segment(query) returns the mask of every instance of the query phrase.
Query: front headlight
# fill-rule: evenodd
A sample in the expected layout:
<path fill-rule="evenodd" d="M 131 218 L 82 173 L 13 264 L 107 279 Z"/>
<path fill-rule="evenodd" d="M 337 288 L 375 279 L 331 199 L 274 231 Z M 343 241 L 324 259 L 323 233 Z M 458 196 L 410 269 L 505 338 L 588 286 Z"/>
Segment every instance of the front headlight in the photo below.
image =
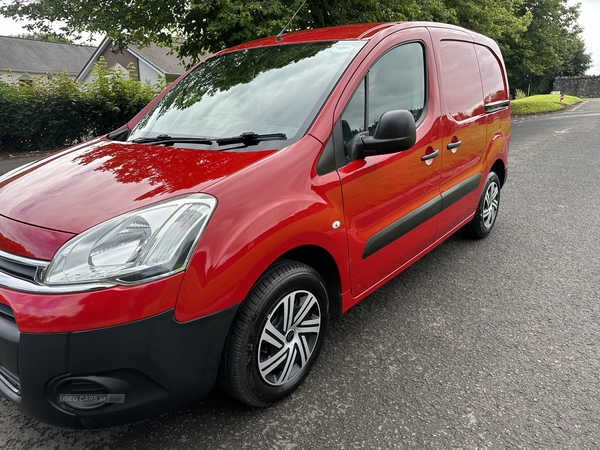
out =
<path fill-rule="evenodd" d="M 47 285 L 58 285 L 92 283 L 129 284 L 143 282 L 172 274 L 185 269 L 195 245 L 200 237 L 217 203 L 214 197 L 204 194 L 193 194 L 156 204 L 113 218 L 82 233 L 61 247 L 44 273 L 42 282 Z"/>

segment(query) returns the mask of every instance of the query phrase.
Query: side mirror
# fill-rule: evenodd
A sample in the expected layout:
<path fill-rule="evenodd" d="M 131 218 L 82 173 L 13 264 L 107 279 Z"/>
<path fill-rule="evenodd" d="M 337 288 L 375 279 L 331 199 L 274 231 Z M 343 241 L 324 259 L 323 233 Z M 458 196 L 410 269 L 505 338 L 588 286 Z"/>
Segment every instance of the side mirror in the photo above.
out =
<path fill-rule="evenodd" d="M 416 126 L 413 114 L 406 110 L 392 110 L 382 114 L 374 132 L 373 136 L 366 136 L 363 134 L 356 135 L 350 144 L 349 153 L 351 160 L 361 159 L 368 156 L 394 153 L 412 148 L 416 141 Z"/>

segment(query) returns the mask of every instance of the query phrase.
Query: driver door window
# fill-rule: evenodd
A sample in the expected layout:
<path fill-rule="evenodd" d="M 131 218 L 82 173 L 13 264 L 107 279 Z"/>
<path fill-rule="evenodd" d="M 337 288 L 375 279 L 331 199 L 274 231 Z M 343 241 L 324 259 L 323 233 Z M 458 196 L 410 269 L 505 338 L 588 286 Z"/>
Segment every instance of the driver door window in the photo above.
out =
<path fill-rule="evenodd" d="M 356 134 L 366 131 L 372 135 L 382 114 L 387 111 L 394 110 L 407 110 L 411 112 L 417 122 L 423 114 L 425 102 L 425 72 L 424 49 L 420 43 L 414 42 L 396 47 L 385 53 L 371 68 L 354 94 L 342 116 L 342 124 L 344 143 L 347 151 L 350 142 Z"/>

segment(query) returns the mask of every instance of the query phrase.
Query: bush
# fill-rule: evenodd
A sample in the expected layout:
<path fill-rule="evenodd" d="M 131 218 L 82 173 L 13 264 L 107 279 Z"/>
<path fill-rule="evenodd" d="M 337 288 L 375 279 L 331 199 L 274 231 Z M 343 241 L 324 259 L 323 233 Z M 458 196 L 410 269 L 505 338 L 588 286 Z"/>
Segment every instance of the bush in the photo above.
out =
<path fill-rule="evenodd" d="M 0 80 L 0 149 L 2 145 L 2 141 L 6 139 L 10 128 L 12 113 L 16 104 L 15 93 L 14 89 L 11 89 L 11 85 Z"/>
<path fill-rule="evenodd" d="M 527 98 L 527 94 L 522 90 L 518 89 L 516 89 L 515 94 L 515 100 L 519 100 L 522 99 Z"/>
<path fill-rule="evenodd" d="M 13 152 L 37 150 L 51 150 L 71 145 L 93 137 L 108 133 L 126 123 L 161 91 L 165 83 L 155 85 L 143 84 L 129 78 L 128 75 L 117 69 L 106 69 L 106 63 L 101 59 L 93 69 L 94 79 L 90 84 L 85 85 L 76 80 L 69 79 L 67 72 L 55 75 L 41 76 L 33 80 L 31 84 L 0 82 L 0 149 Z"/>
<path fill-rule="evenodd" d="M 132 79 L 135 74 L 135 68 L 131 62 L 128 67 L 129 74 L 117 69 L 107 69 L 105 59 L 101 57 L 92 70 L 93 79 L 86 87 L 90 119 L 91 133 L 96 136 L 107 133 L 121 126 L 130 120 L 164 88 L 164 80 L 159 81 L 158 85 L 143 84 Z"/>
<path fill-rule="evenodd" d="M 69 79 L 66 73 L 63 73 L 49 77 L 38 77 L 30 84 L 20 84 L 17 90 L 18 106 L 15 110 L 14 119 L 15 123 L 11 128 L 13 138 L 14 150 L 33 150 L 54 148 L 75 143 L 84 138 L 86 128 L 84 92 L 80 88 L 80 84 L 73 80 Z"/>

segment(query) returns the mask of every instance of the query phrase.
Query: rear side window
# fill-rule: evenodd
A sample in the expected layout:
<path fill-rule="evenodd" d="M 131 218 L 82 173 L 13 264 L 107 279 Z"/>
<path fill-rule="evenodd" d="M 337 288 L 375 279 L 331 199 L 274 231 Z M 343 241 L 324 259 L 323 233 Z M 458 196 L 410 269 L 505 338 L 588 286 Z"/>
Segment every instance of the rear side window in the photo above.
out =
<path fill-rule="evenodd" d="M 448 113 L 457 121 L 462 121 L 484 113 L 483 102 L 482 85 L 478 62 L 474 44 L 460 41 L 442 41 L 439 48 L 442 70 L 442 76 Z"/>
<path fill-rule="evenodd" d="M 481 72 L 481 76 L 483 84 L 483 94 L 485 104 L 508 100 L 508 95 L 501 65 L 499 61 L 489 48 L 479 45 L 475 46 Z"/>

